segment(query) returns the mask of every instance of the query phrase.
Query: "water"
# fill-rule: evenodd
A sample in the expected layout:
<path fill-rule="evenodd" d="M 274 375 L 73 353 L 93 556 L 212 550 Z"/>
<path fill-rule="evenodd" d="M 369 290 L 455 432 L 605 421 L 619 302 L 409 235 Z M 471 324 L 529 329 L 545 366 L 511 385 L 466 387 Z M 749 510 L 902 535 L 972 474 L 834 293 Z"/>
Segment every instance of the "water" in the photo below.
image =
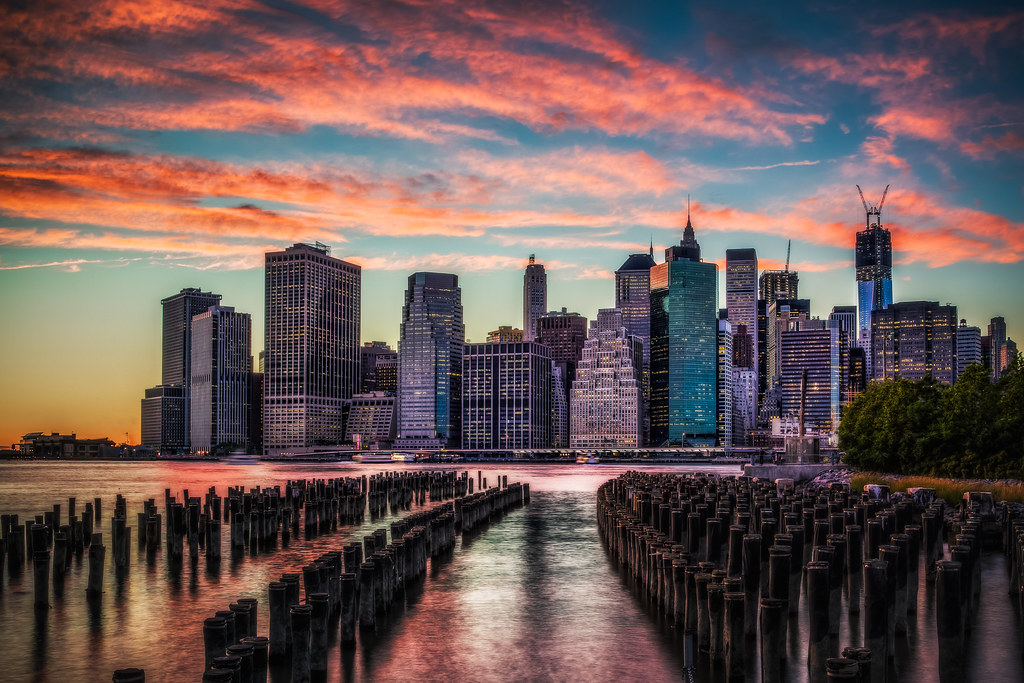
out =
<path fill-rule="evenodd" d="M 361 629 L 355 649 L 330 648 L 328 680 L 617 680 L 642 678 L 654 681 L 679 681 L 683 662 L 677 634 L 633 592 L 631 581 L 610 559 L 599 539 L 594 513 L 596 487 L 626 470 L 615 466 L 463 465 L 474 477 L 479 468 L 493 486 L 498 473 L 531 485 L 531 502 L 470 538 L 460 539 L 451 555 L 432 562 L 426 579 L 411 589 L 373 634 Z M 267 584 L 286 572 L 294 572 L 327 550 L 336 549 L 396 520 L 394 515 L 308 539 L 300 536 L 273 553 L 232 560 L 226 548 L 220 570 L 209 570 L 202 559 L 194 571 L 187 559 L 179 575 L 170 574 L 162 552 L 150 567 L 133 534 L 133 566 L 121 584 L 113 577 L 109 529 L 115 493 L 128 498 L 130 526 L 145 499 L 155 498 L 161 510 L 165 487 L 180 497 L 183 487 L 198 496 L 214 485 L 223 496 L 228 485 L 273 486 L 289 479 L 348 476 L 424 465 L 263 465 L 242 467 L 205 463 L 0 463 L 0 511 L 26 516 L 40 514 L 59 502 L 66 522 L 68 496 L 76 496 L 79 511 L 96 495 L 104 498 L 102 533 L 108 549 L 105 591 L 99 609 L 90 609 L 84 596 L 88 557 L 73 561 L 61 597 L 52 591 L 49 610 L 34 610 L 31 571 L 12 577 L 5 573 L 0 598 L 0 640 L 4 645 L 2 681 L 104 681 L 119 667 L 145 668 L 148 681 L 199 681 L 202 669 L 202 620 L 245 596 L 260 600 L 259 634 L 267 635 Z M 989 553 L 984 559 L 982 600 L 966 657 L 972 680 L 1024 681 L 1020 652 L 1021 621 L 1006 594 L 1006 568 L 1001 554 Z M 932 590 L 921 580 L 919 613 L 912 620 L 896 675 L 903 681 L 937 680 Z M 790 622 L 788 680 L 806 680 L 806 613 Z M 860 644 L 857 620 L 843 619 L 841 645 Z M 757 657 L 750 657 L 749 681 L 757 678 Z M 287 672 L 272 671 L 272 681 L 287 681 Z M 736 474 L 736 467 L 723 467 L 713 468 L 725 474 Z"/>

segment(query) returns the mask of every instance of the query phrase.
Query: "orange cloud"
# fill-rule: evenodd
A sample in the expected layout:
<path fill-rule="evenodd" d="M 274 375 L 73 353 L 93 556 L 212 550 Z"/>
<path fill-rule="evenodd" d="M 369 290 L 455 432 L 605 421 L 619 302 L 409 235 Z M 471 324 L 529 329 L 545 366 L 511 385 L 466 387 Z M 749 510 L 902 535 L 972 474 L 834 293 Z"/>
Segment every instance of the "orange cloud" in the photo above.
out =
<path fill-rule="evenodd" d="M 445 119 L 495 117 L 516 121 L 536 131 L 597 130 L 613 135 L 693 134 L 762 143 L 790 144 L 793 132 L 825 121 L 821 114 L 774 110 L 767 102 L 780 99 L 701 75 L 682 63 L 667 63 L 643 57 L 585 11 L 570 7 L 496 9 L 490 3 L 456 2 L 407 3 L 400 12 L 392 6 L 309 3 L 357 36 L 345 41 L 329 30 L 295 21 L 294 16 L 262 4 L 211 2 L 196 7 L 174 2 L 99 0 L 85 9 L 60 2 L 46 9 L 4 10 L 0 19 L 9 29 L 10 56 L 2 75 L 15 85 L 40 79 L 64 83 L 81 96 L 56 102 L 25 89 L 26 102 L 0 113 L 9 126 L 94 129 L 101 127 L 153 130 L 184 129 L 301 131 L 320 124 L 359 134 L 396 136 L 439 142 L 456 135 L 503 141 L 492 131 Z M 110 98 L 108 83 L 142 96 Z M 40 44 L 61 45 L 60 49 L 38 50 Z"/>

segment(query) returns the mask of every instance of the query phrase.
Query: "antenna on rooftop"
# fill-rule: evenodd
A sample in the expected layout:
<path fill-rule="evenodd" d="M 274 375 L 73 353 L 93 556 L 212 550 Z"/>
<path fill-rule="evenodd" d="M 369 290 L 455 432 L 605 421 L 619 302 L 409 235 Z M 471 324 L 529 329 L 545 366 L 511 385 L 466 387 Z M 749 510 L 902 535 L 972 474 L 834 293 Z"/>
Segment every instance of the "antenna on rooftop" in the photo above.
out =
<path fill-rule="evenodd" d="M 872 224 L 871 219 L 872 216 L 876 216 L 875 225 L 879 227 L 882 225 L 881 218 L 881 210 L 884 204 L 890 185 L 887 184 L 880 201 L 877 206 L 868 204 L 859 185 L 856 186 L 866 213 L 866 227 L 870 228 Z"/>

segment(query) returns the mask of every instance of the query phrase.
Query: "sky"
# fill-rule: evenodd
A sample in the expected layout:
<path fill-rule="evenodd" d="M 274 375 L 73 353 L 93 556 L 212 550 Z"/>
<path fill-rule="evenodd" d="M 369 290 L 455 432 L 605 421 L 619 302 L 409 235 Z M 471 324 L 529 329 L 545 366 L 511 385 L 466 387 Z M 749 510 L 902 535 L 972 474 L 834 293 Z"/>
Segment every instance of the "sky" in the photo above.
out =
<path fill-rule="evenodd" d="M 396 343 L 407 275 L 423 269 L 459 274 L 468 339 L 479 341 L 500 325 L 522 326 L 522 273 L 530 253 L 548 269 L 548 306 L 592 316 L 614 303 L 613 275 L 628 254 L 678 243 L 688 204 L 704 258 L 724 265 L 725 249 L 754 247 L 762 269 L 783 267 L 787 251 L 816 316 L 856 301 L 852 246 L 866 216 L 856 186 L 876 205 L 889 185 L 881 217 L 892 233 L 894 299 L 952 302 L 969 324 L 985 328 L 991 316 L 1005 316 L 1010 337 L 1024 342 L 1024 15 L 1018 3 L 670 2 L 284 1 L 44 0 L 4 3 L 0 9 L 0 445 L 33 430 L 138 442 L 142 392 L 160 381 L 160 300 L 188 286 L 221 293 L 222 303 L 253 315 L 253 355 L 263 348 L 263 253 L 299 242 L 324 242 L 337 257 L 362 265 L 362 339 Z"/>

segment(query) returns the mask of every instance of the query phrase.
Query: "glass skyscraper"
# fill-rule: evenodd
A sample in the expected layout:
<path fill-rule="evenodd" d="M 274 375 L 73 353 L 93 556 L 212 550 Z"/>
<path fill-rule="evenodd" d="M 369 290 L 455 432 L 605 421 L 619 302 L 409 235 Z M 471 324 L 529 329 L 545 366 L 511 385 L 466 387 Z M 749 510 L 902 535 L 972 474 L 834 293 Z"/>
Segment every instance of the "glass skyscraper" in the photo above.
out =
<path fill-rule="evenodd" d="M 883 310 L 893 302 L 892 287 L 892 249 L 890 232 L 882 226 L 879 209 L 872 207 L 867 210 L 865 230 L 857 232 L 855 259 L 858 294 L 858 331 L 861 336 L 870 335 L 872 311 Z"/>
<path fill-rule="evenodd" d="M 344 441 L 343 406 L 359 388 L 361 276 L 360 266 L 330 256 L 329 246 L 296 244 L 282 251 L 266 253 L 265 259 L 264 450 L 269 454 L 304 452 L 319 446 L 333 446 Z"/>
<path fill-rule="evenodd" d="M 409 276 L 400 326 L 398 392 L 398 446 L 403 447 L 458 447 L 461 437 L 462 364 L 465 341 L 461 292 L 456 274 L 419 272 Z"/>
<path fill-rule="evenodd" d="M 651 443 L 655 445 L 689 445 L 714 446 L 716 439 L 718 281 L 716 264 L 701 262 L 699 244 L 695 241 L 693 228 L 688 217 L 681 245 L 666 248 L 666 262 L 655 266 L 651 272 Z"/>
<path fill-rule="evenodd" d="M 757 318 L 758 284 L 758 268 L 756 250 L 749 249 L 726 249 L 726 303 L 728 320 L 733 326 L 733 344 L 740 348 L 750 344 L 749 365 L 743 366 L 758 370 Z M 737 339 L 740 334 L 746 334 L 749 341 Z M 747 360 L 747 355 L 743 353 L 743 360 Z M 740 333 L 740 325 L 745 326 Z"/>

